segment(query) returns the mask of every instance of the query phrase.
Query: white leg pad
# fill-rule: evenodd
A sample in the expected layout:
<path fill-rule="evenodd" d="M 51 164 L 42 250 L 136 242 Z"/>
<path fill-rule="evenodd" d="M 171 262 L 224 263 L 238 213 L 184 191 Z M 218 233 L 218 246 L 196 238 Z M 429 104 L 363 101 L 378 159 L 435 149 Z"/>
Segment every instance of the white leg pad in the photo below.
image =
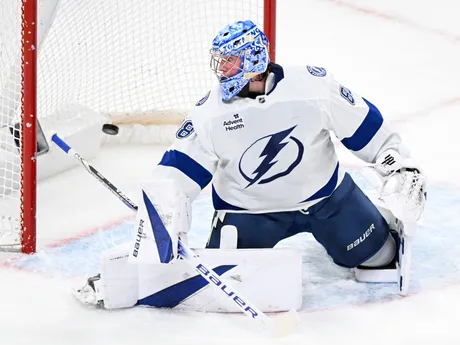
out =
<path fill-rule="evenodd" d="M 399 283 L 399 290 L 402 295 L 406 295 L 409 291 L 410 281 L 411 266 L 412 250 L 412 243 L 413 235 L 406 235 L 406 229 L 408 234 L 414 234 L 416 231 L 416 223 L 411 223 L 406 225 L 405 223 L 404 230 L 400 236 L 401 240 L 399 251 Z"/>
<path fill-rule="evenodd" d="M 138 265 L 128 262 L 130 249 L 130 245 L 122 245 L 114 248 L 102 254 L 101 261 L 101 295 L 104 301 L 104 308 L 109 309 L 126 308 L 134 306 L 138 300 Z"/>
<path fill-rule="evenodd" d="M 396 266 L 396 268 L 380 269 L 368 269 L 354 268 L 355 277 L 359 282 L 374 283 L 397 283 L 399 280 L 399 270 Z"/>
<path fill-rule="evenodd" d="M 364 269 L 358 268 L 354 268 L 354 271 L 356 279 L 361 282 L 380 283 L 397 283 L 400 294 L 405 295 L 408 293 L 410 282 L 411 261 L 412 243 L 412 236 L 408 236 L 405 231 L 406 227 L 410 233 L 415 233 L 416 224 L 413 223 L 404 225 L 400 220 L 395 220 L 394 224 L 399 235 L 400 243 L 397 264 L 396 262 L 396 267 L 383 269 L 368 268 Z"/>
<path fill-rule="evenodd" d="M 213 312 L 239 312 L 234 304 L 228 302 L 228 297 L 216 290 L 205 286 L 194 292 L 196 284 L 201 280 L 199 273 L 182 259 L 170 264 L 146 264 L 132 263 L 128 258 L 131 246 L 116 247 L 104 253 L 101 258 L 101 276 L 98 299 L 103 299 L 105 309 L 128 308 L 138 304 L 156 307 L 177 307 L 177 309 Z M 302 300 L 302 257 L 299 251 L 286 248 L 276 249 L 196 249 L 196 254 L 212 268 L 221 270 L 218 279 L 223 282 L 222 289 L 224 289 L 226 281 L 236 288 L 264 312 L 276 312 L 300 308 Z M 228 246 L 235 245 L 235 228 L 228 228 Z M 186 289 L 191 295 L 182 295 Z M 178 285 L 183 290 L 178 290 Z"/>

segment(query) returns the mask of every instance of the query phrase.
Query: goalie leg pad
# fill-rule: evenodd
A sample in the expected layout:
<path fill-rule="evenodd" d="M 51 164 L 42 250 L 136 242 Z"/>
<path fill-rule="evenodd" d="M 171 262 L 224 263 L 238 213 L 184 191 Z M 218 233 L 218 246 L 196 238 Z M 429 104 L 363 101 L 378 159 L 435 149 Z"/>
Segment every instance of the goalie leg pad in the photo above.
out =
<path fill-rule="evenodd" d="M 394 258 L 391 262 L 386 265 L 381 265 L 377 267 L 367 266 L 364 264 L 354 268 L 355 275 L 357 280 L 361 282 L 374 283 L 394 283 L 398 282 L 399 278 L 399 270 L 397 266 L 397 262 L 399 258 L 398 253 L 394 253 Z M 399 235 L 396 231 L 391 231 L 391 237 L 393 238 L 396 245 L 396 251 L 398 251 L 400 242 Z"/>
<path fill-rule="evenodd" d="M 105 309 L 129 308 L 137 304 L 138 298 L 138 265 L 134 264 L 129 261 L 130 246 L 124 245 L 114 248 L 104 253 L 101 258 L 101 292 L 103 299 Z"/>
<path fill-rule="evenodd" d="M 398 229 L 391 232 L 397 244 L 397 254 L 393 263 L 383 267 L 373 268 L 359 266 L 354 269 L 356 279 L 361 282 L 380 283 L 397 283 L 399 291 L 402 295 L 408 294 L 410 283 L 411 260 L 412 244 L 412 237 L 406 234 L 404 224 L 397 220 Z M 415 232 L 415 224 L 407 224 L 405 228 L 409 228 L 409 232 L 411 233 Z"/>
<path fill-rule="evenodd" d="M 183 260 L 178 260 L 170 264 L 146 264 L 132 263 L 128 258 L 130 249 L 130 245 L 116 247 L 103 254 L 101 262 L 101 275 L 97 298 L 106 309 L 130 308 L 137 305 L 209 312 L 237 312 L 240 310 L 224 295 L 209 286 L 205 279 Z M 302 257 L 299 251 L 287 248 L 279 249 L 230 249 L 196 250 L 196 253 L 219 275 L 213 278 L 221 289 L 226 291 L 226 280 L 260 308 L 263 312 L 277 312 L 300 308 L 302 301 Z M 89 303 L 80 298 L 83 303 L 96 305 L 96 303 Z"/>
<path fill-rule="evenodd" d="M 173 180 L 166 179 L 162 179 L 144 184 L 141 197 L 141 201 L 136 216 L 136 226 L 133 233 L 132 246 L 130 254 L 130 260 L 136 263 L 146 263 L 150 264 L 163 263 L 169 263 L 177 258 L 178 241 L 179 235 L 181 240 L 186 242 L 186 234 L 190 226 L 191 218 L 191 214 L 190 203 L 187 197 L 181 192 L 176 184 Z"/>
<path fill-rule="evenodd" d="M 396 241 L 392 236 L 388 236 L 386 241 L 380 250 L 369 259 L 362 263 L 360 266 L 369 267 L 380 267 L 385 266 L 391 263 L 395 257 L 397 250 L 396 245 Z"/>
<path fill-rule="evenodd" d="M 239 298 L 227 289 L 227 282 L 260 309 L 264 312 L 277 312 L 300 308 L 302 300 L 302 257 L 300 251 L 290 248 L 279 248 L 275 249 L 198 249 L 194 251 L 207 266 L 215 271 L 216 277 L 204 267 L 197 268 L 206 275 L 211 275 L 213 283 L 229 295 L 223 294 L 209 285 L 207 281 L 183 260 L 178 260 L 171 264 L 139 265 L 139 305 L 166 308 L 173 308 L 206 312 L 241 312 L 237 306 L 229 301 L 228 297 Z"/>

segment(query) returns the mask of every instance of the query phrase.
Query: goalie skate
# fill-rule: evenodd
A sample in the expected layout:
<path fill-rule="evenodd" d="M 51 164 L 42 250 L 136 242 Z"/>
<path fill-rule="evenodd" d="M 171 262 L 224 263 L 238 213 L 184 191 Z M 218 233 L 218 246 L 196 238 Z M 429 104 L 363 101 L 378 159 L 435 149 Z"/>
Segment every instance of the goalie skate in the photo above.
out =
<path fill-rule="evenodd" d="M 100 297 L 100 291 L 99 287 L 100 283 L 100 274 L 96 275 L 96 276 L 88 278 L 86 283 L 82 288 L 72 289 L 72 293 L 78 301 L 79 300 L 82 304 L 93 306 L 99 308 L 104 308 L 104 302 Z"/>

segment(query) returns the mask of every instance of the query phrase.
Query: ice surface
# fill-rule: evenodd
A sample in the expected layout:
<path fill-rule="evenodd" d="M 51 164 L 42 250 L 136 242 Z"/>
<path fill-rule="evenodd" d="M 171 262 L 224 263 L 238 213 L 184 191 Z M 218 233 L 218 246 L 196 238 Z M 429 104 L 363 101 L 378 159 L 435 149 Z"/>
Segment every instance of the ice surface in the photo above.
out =
<path fill-rule="evenodd" d="M 342 0 L 308 1 L 280 0 L 278 4 L 278 31 L 277 62 L 285 65 L 306 64 L 322 66 L 333 72 L 340 82 L 377 105 L 385 116 L 400 132 L 427 173 L 429 180 L 428 204 L 414 245 L 413 280 L 410 297 L 395 297 L 392 284 L 357 284 L 349 271 L 332 265 L 321 247 L 306 233 L 279 244 L 304 248 L 304 295 L 300 333 L 284 339 L 274 339 L 257 332 L 244 316 L 190 313 L 140 308 L 110 312 L 84 308 L 73 299 L 68 290 L 75 276 L 89 274 L 95 271 L 97 254 L 105 248 L 123 240 L 132 218 L 131 212 L 80 167 L 39 184 L 38 211 L 39 253 L 31 258 L 1 253 L 0 274 L 0 344 L 88 345 L 93 344 L 244 344 L 460 344 L 460 294 L 460 198 L 457 127 L 460 108 L 460 27 L 457 20 L 460 5 L 448 0 L 428 1 L 386 1 Z M 130 196 L 137 200 L 138 187 L 158 162 L 164 148 L 143 146 L 113 146 L 104 148 L 93 164 Z M 210 216 L 209 194 L 204 192 L 196 204 L 190 243 L 202 247 L 206 239 Z M 353 174 L 360 162 L 342 149 L 341 157 Z"/>

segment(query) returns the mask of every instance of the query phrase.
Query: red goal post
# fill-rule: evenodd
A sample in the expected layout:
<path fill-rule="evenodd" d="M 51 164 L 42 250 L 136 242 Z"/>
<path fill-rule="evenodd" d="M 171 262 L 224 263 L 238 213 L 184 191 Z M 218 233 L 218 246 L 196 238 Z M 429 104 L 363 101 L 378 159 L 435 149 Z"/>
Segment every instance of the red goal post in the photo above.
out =
<path fill-rule="evenodd" d="M 36 136 L 37 130 L 37 99 L 36 95 L 37 73 L 37 5 L 36 1 L 22 0 L 22 29 L 21 33 L 22 39 L 22 55 L 21 74 L 22 78 L 21 105 L 21 136 L 22 140 L 21 144 L 20 193 L 20 222 L 22 229 L 20 229 L 20 239 L 22 252 L 27 253 L 34 253 L 36 249 L 36 163 L 37 138 Z"/>
<path fill-rule="evenodd" d="M 263 29 L 270 41 L 270 58 L 275 62 L 276 42 L 276 0 L 110 0 L 1 0 L 0 9 L 0 251 L 20 251 L 33 254 L 36 250 L 36 185 L 41 178 L 52 176 L 75 164 L 51 147 L 49 153 L 37 157 L 37 118 L 44 131 L 55 131 L 73 143 L 83 156 L 89 159 L 97 154 L 100 146 L 106 139 L 100 130 L 103 123 L 131 124 L 155 127 L 155 137 L 166 137 L 168 124 L 174 128 L 188 110 L 209 88 L 216 79 L 209 70 L 208 50 L 213 37 L 219 29 L 233 21 L 251 19 Z"/>

